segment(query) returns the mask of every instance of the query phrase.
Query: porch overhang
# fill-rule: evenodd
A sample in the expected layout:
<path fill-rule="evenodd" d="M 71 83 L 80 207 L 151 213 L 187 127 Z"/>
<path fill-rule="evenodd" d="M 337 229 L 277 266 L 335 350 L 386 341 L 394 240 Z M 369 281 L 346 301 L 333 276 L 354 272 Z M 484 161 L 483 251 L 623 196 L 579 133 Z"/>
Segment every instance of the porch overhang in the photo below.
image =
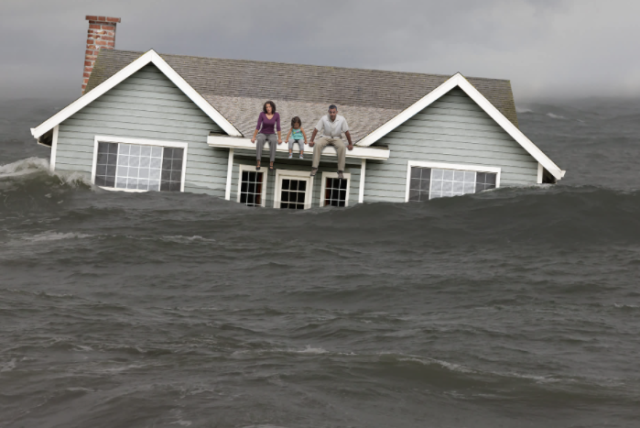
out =
<path fill-rule="evenodd" d="M 207 142 L 210 147 L 249 150 L 255 150 L 255 144 L 248 138 L 224 136 L 223 135 L 211 133 L 208 137 Z M 347 150 L 346 157 L 351 158 L 375 160 L 388 160 L 390 153 L 389 148 L 372 146 L 363 147 L 354 145 L 353 150 Z M 335 148 L 331 146 L 327 146 L 323 152 L 323 155 L 330 156 L 337 156 Z M 288 146 L 286 142 L 277 146 L 277 152 L 288 153 Z M 314 149 L 305 144 L 305 150 L 310 152 Z"/>

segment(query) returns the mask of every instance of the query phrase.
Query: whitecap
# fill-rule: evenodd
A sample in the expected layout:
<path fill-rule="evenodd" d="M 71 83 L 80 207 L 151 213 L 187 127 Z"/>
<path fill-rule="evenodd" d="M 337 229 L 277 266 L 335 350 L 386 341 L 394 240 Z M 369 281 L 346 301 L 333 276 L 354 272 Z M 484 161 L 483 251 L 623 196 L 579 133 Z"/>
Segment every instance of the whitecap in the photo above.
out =
<path fill-rule="evenodd" d="M 6 372 L 13 371 L 16 367 L 17 365 L 15 357 L 9 361 L 5 363 L 0 363 L 0 372 Z"/>
<path fill-rule="evenodd" d="M 215 239 L 204 238 L 204 237 L 197 235 L 191 236 L 191 237 L 179 235 L 169 235 L 167 236 L 161 236 L 160 238 L 161 240 L 176 243 L 182 243 L 203 242 L 215 242 Z"/>
<path fill-rule="evenodd" d="M 33 242 L 54 241 L 68 239 L 81 239 L 90 237 L 94 235 L 92 235 L 74 232 L 63 233 L 51 231 L 47 231 L 42 233 L 30 236 L 24 236 L 23 239 L 27 241 Z"/>
<path fill-rule="evenodd" d="M 0 177 L 8 177 L 19 176 L 41 171 L 49 171 L 49 163 L 46 159 L 34 157 L 24 159 L 5 165 L 0 165 Z"/>
<path fill-rule="evenodd" d="M 308 345 L 307 345 L 305 349 L 296 351 L 292 351 L 292 352 L 304 354 L 324 354 L 328 352 L 324 349 L 319 347 L 317 348 L 312 347 Z"/>
<path fill-rule="evenodd" d="M 567 119 L 563 116 L 554 114 L 554 113 L 549 112 L 548 114 L 547 112 L 547 116 L 553 119 L 557 119 L 562 120 Z"/>
<path fill-rule="evenodd" d="M 535 112 L 531 109 L 526 108 L 516 107 L 516 112 L 519 114 L 523 114 L 532 113 Z"/>

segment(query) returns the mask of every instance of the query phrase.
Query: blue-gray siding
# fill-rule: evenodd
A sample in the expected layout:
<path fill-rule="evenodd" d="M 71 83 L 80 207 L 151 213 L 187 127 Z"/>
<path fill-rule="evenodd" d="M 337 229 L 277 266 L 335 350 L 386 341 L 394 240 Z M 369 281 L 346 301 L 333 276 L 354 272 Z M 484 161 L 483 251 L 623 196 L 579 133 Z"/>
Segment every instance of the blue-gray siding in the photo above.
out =
<path fill-rule="evenodd" d="M 56 160 L 56 169 L 78 171 L 91 174 L 94 148 L 94 137 L 98 135 L 168 141 L 188 142 L 185 191 L 204 193 L 223 197 L 225 192 L 228 158 L 228 149 L 213 149 L 207 145 L 207 137 L 210 132 L 224 132 L 177 87 L 153 65 L 148 65 L 80 111 L 60 124 Z"/>
<path fill-rule="evenodd" d="M 501 186 L 511 186 L 532 185 L 537 182 L 538 163 L 486 113 L 460 89 L 454 89 L 375 144 L 390 147 L 390 158 L 384 162 L 367 161 L 364 202 L 384 201 L 389 202 L 403 202 L 405 198 L 408 160 L 417 161 L 477 165 L 501 168 Z"/>

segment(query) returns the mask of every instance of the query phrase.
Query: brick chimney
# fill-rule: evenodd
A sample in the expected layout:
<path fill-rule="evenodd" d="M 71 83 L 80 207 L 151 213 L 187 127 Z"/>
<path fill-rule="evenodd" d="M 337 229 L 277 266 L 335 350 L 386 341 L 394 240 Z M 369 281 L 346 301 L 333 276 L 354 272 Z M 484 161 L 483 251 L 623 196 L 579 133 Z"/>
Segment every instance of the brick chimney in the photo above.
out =
<path fill-rule="evenodd" d="M 96 59 L 100 49 L 115 49 L 116 25 L 121 22 L 120 18 L 107 17 L 103 16 L 86 16 L 86 20 L 89 20 L 89 25 L 86 50 L 85 56 L 84 69 L 82 88 L 83 95 L 92 71 Z"/>

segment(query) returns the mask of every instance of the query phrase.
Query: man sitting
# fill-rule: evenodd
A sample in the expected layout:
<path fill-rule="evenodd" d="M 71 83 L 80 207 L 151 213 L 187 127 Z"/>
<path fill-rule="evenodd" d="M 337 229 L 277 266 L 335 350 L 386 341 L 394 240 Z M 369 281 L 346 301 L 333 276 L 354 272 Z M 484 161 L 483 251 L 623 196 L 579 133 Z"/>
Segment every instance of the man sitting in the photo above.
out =
<path fill-rule="evenodd" d="M 322 117 L 319 121 L 311 136 L 309 146 L 314 148 L 311 175 L 312 177 L 316 175 L 323 149 L 328 145 L 333 145 L 336 150 L 338 158 L 338 177 L 342 180 L 346 161 L 346 148 L 344 143 L 341 138 L 341 134 L 345 133 L 348 143 L 348 149 L 353 151 L 353 146 L 347 122 L 343 116 L 337 114 L 338 111 L 336 105 L 330 105 L 328 114 Z M 313 147 L 316 143 L 314 141 L 318 131 L 323 131 L 323 136 L 317 141 L 317 147 Z"/>

